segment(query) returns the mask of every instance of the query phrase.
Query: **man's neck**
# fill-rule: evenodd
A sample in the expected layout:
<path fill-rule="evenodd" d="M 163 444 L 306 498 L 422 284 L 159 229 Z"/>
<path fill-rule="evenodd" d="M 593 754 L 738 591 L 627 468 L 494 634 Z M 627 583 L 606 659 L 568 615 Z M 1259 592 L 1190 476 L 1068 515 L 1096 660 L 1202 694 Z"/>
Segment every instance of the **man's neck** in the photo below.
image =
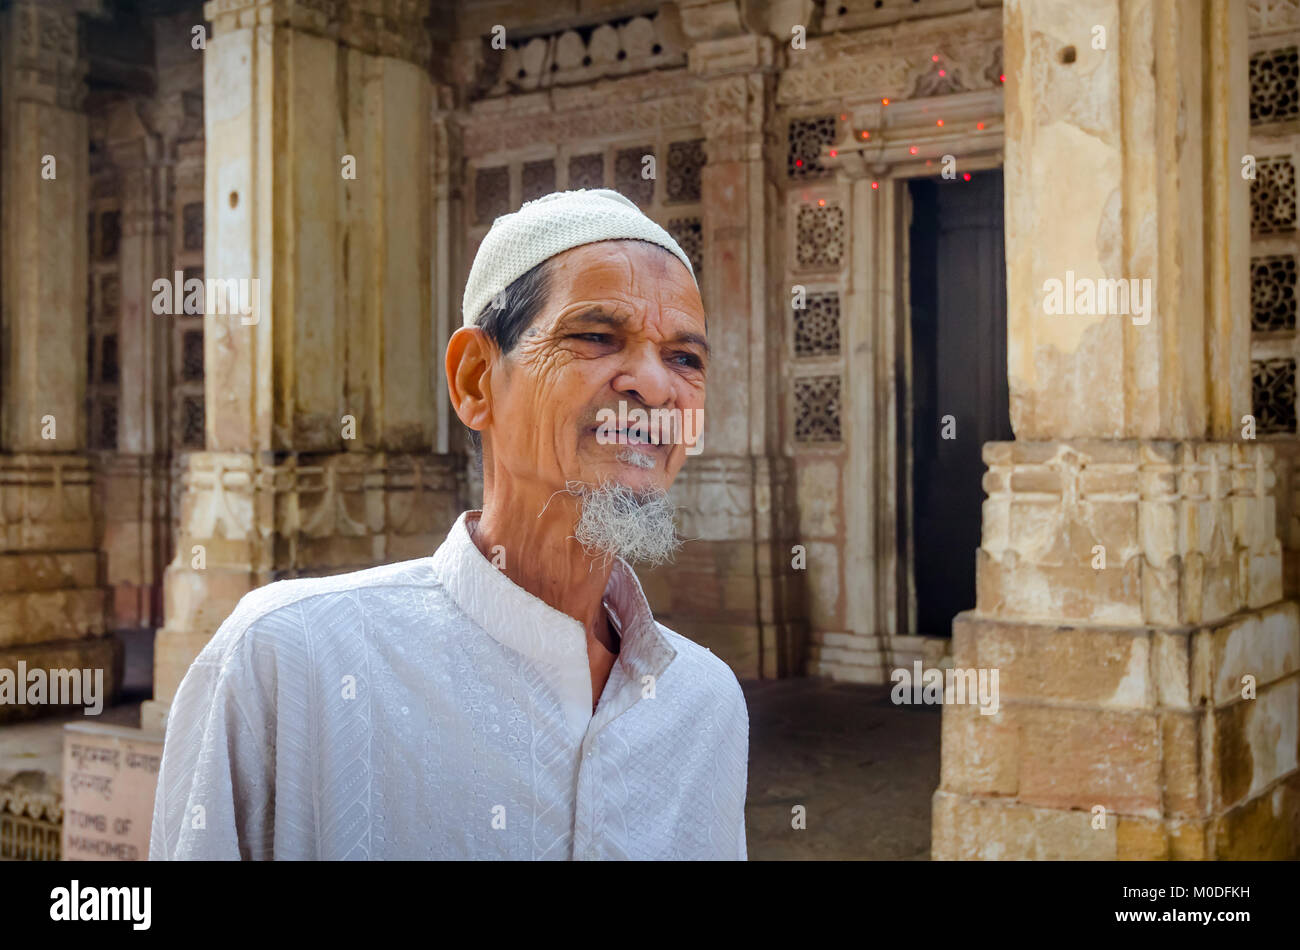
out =
<path fill-rule="evenodd" d="M 593 558 L 587 555 L 574 537 L 580 501 L 571 495 L 560 494 L 534 505 L 497 505 L 487 498 L 473 539 L 479 550 L 515 584 L 582 624 L 589 640 L 594 640 L 612 653 L 616 651 L 602 603 L 613 565 L 613 558 Z"/>

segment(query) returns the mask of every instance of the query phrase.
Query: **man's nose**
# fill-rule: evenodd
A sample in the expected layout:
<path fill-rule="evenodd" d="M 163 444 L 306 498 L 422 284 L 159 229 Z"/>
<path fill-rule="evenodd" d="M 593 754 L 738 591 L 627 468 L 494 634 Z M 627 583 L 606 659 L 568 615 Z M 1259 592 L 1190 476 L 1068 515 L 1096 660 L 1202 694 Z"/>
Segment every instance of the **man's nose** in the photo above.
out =
<path fill-rule="evenodd" d="M 655 408 L 668 406 L 673 396 L 673 378 L 669 368 L 664 365 L 656 347 L 644 347 L 628 353 L 626 362 L 621 368 L 621 372 L 612 383 L 615 390 L 636 399 L 645 406 Z"/>

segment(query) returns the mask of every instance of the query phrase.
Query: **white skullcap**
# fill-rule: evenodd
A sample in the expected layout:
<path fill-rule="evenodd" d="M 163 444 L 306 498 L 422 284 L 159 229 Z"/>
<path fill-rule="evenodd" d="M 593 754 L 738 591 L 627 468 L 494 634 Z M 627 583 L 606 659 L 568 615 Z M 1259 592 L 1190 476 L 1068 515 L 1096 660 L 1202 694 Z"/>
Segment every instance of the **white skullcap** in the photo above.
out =
<path fill-rule="evenodd" d="M 642 213 L 631 200 L 610 189 L 582 189 L 549 194 L 526 203 L 516 212 L 497 217 L 479 247 L 471 267 L 463 298 L 463 325 L 473 326 L 479 315 L 498 293 L 535 266 L 561 252 L 585 244 L 607 240 L 634 239 L 648 241 L 666 249 L 682 261 L 695 280 L 690 260 L 677 243 L 661 226 Z"/>

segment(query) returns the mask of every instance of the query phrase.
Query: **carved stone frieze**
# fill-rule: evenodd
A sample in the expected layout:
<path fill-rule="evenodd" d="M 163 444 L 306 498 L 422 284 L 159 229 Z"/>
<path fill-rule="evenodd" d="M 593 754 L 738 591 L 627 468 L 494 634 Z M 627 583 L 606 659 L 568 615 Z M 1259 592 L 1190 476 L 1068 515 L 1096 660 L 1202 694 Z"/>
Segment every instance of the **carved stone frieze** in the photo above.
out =
<path fill-rule="evenodd" d="M 497 97 L 556 87 L 590 83 L 603 78 L 681 67 L 687 62 L 680 35 L 668 18 L 655 14 L 616 19 L 581 31 L 570 29 L 516 39 L 507 33 L 485 36 L 474 53 L 478 58 L 480 94 L 485 97 Z"/>
<path fill-rule="evenodd" d="M 445 530 L 443 503 L 456 497 L 459 489 L 458 467 L 444 457 L 357 453 L 291 456 L 275 465 L 263 465 L 252 456 L 240 453 L 196 452 L 190 456 L 183 478 L 184 491 L 180 529 L 183 542 L 215 539 L 256 543 L 270 532 L 288 538 L 366 537 L 378 534 L 413 535 Z M 276 563 L 281 570 L 313 565 Z"/>
<path fill-rule="evenodd" d="M 654 82 L 642 82 L 643 76 L 602 84 L 597 95 L 586 89 L 582 95 L 564 95 L 577 90 L 558 90 L 534 96 L 477 103 L 462 121 L 464 156 L 471 159 L 499 152 L 506 152 L 540 142 L 574 142 L 635 132 L 652 132 L 660 129 L 671 130 L 700 124 L 703 119 L 702 99 L 696 81 L 684 70 L 657 74 Z"/>
<path fill-rule="evenodd" d="M 806 50 L 791 51 L 787 68 L 781 72 L 776 94 L 779 105 L 789 106 L 862 96 L 904 99 L 909 97 L 945 94 L 944 81 L 952 78 L 966 91 L 990 88 L 1000 84 L 1001 11 L 995 8 L 933 20 L 903 23 L 886 29 L 809 38 Z"/>
<path fill-rule="evenodd" d="M 31 0 L 17 0 L 0 17 L 6 18 L 15 35 L 6 38 L 4 56 L 12 60 L 5 77 L 17 99 L 32 100 L 70 110 L 81 110 L 85 95 L 86 60 L 79 55 L 78 5 L 68 2 L 38 3 Z M 85 8 L 93 11 L 94 5 Z"/>
<path fill-rule="evenodd" d="M 83 456 L 44 454 L 13 454 L 0 456 L 0 551 L 76 550 L 91 549 L 94 544 L 92 517 L 92 474 L 88 459 Z"/>
<path fill-rule="evenodd" d="M 1133 441 L 1113 442 L 1020 442 L 987 444 L 982 544 L 978 556 L 978 614 L 1019 619 L 1051 618 L 1102 623 L 1178 625 L 1213 621 L 1239 610 L 1270 604 L 1281 597 L 1280 545 L 1277 539 L 1272 447 L 1258 443 Z"/>
<path fill-rule="evenodd" d="M 1300 29 L 1300 0 L 1248 0 L 1248 27 L 1251 37 Z"/>
<path fill-rule="evenodd" d="M 784 458 L 764 458 L 756 460 L 748 456 L 723 456 L 689 458 L 670 490 L 670 499 L 678 506 L 679 530 L 683 538 L 711 541 L 766 539 L 771 535 L 774 509 L 777 515 L 776 523 L 793 533 L 792 523 L 786 515 L 792 511 L 793 478 L 789 460 Z M 755 517 L 760 530 L 755 536 Z M 779 527 L 777 534 L 788 533 Z"/>

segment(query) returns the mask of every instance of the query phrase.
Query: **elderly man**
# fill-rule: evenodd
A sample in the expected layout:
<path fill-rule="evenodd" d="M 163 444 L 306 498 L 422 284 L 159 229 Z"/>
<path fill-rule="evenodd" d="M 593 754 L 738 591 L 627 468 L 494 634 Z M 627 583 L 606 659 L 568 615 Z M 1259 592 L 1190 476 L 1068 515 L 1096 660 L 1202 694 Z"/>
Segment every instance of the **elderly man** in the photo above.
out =
<path fill-rule="evenodd" d="M 436 859 L 744 859 L 748 717 L 737 678 L 714 654 L 656 622 L 627 560 L 663 561 L 677 544 L 666 491 L 698 439 L 709 359 L 704 311 L 690 262 L 675 241 L 624 197 L 604 189 L 551 194 L 496 220 L 475 257 L 464 295 L 464 325 L 450 340 L 445 360 L 451 404 L 481 451 L 485 508 L 463 513 L 434 556 L 335 577 L 281 581 L 246 595 L 193 664 L 178 691 L 169 718 L 151 839 L 151 858 Z"/>

